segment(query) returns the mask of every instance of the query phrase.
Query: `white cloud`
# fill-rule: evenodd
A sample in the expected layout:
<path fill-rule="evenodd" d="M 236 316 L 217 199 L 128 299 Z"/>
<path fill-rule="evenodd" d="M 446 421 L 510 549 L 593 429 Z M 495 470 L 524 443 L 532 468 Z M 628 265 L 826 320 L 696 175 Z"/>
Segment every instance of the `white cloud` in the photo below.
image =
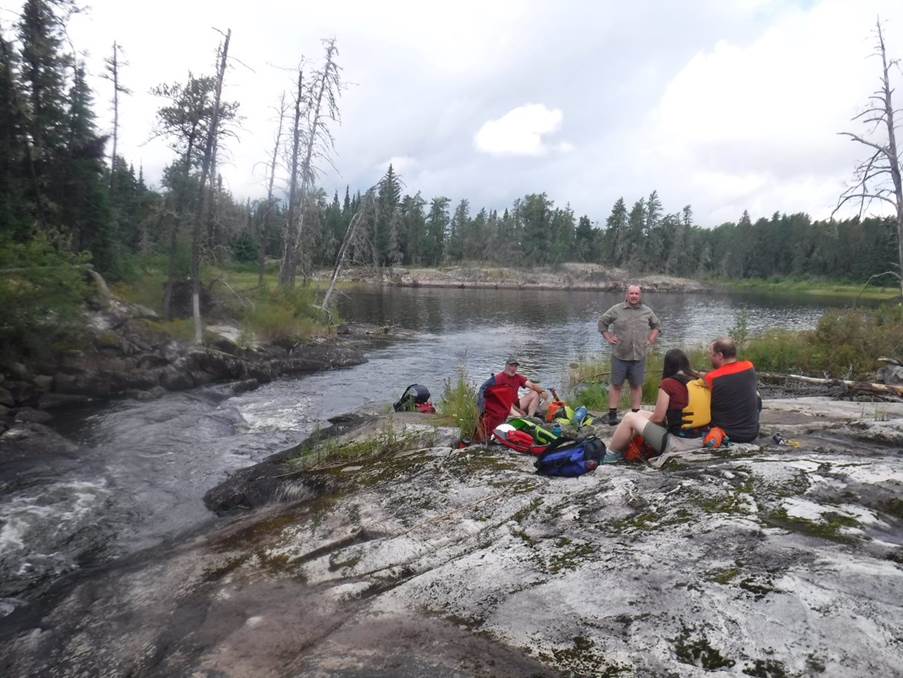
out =
<path fill-rule="evenodd" d="M 650 117 L 651 139 L 641 163 L 656 163 L 662 173 L 675 177 L 688 196 L 705 196 L 704 212 L 719 218 L 735 218 L 745 208 L 766 215 L 774 211 L 808 211 L 815 217 L 827 217 L 862 151 L 836 133 L 842 130 L 859 130 L 851 118 L 877 84 L 877 61 L 866 58 L 872 50 L 870 30 L 879 11 L 890 7 L 879 2 L 848 3 L 841 0 L 826 0 L 804 11 L 796 8 L 785 13 L 765 31 L 747 44 L 720 41 L 708 50 L 699 51 L 668 84 Z M 901 44 L 898 21 L 885 24 L 897 37 L 892 44 Z"/>
<path fill-rule="evenodd" d="M 564 113 L 559 109 L 550 109 L 542 104 L 526 104 L 513 109 L 500 118 L 485 122 L 474 137 L 475 147 L 482 152 L 497 155 L 543 156 L 553 148 L 563 151 L 571 150 L 572 145 L 565 142 L 552 147 L 545 143 L 544 136 L 556 133 L 561 127 Z"/>
<path fill-rule="evenodd" d="M 404 155 L 400 156 L 393 156 L 384 161 L 377 164 L 376 168 L 384 173 L 388 168 L 391 165 L 396 173 L 402 173 L 413 169 L 417 164 L 417 160 L 411 156 Z"/>

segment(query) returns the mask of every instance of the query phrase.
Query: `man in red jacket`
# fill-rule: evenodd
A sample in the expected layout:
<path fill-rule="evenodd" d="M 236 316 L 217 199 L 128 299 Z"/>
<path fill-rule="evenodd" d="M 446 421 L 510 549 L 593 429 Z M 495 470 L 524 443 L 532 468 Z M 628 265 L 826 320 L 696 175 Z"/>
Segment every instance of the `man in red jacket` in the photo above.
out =
<path fill-rule="evenodd" d="M 722 337 L 711 343 L 709 350 L 710 360 L 714 369 L 705 375 L 704 379 L 712 394 L 711 404 L 712 426 L 718 426 L 724 430 L 731 441 L 741 443 L 752 442 L 757 438 L 759 430 L 759 414 L 761 401 L 757 392 L 757 379 L 754 365 L 749 361 L 738 361 L 735 341 L 728 337 Z"/>

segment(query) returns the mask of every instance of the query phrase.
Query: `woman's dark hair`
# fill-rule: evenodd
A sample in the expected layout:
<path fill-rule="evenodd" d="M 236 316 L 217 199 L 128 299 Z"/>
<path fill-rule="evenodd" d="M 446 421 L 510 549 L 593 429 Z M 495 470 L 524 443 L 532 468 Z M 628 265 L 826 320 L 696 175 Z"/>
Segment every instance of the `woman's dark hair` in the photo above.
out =
<path fill-rule="evenodd" d="M 691 369 L 688 358 L 682 350 L 678 349 L 671 349 L 664 355 L 662 379 L 673 377 L 679 373 L 683 373 L 694 378 L 698 375 Z"/>

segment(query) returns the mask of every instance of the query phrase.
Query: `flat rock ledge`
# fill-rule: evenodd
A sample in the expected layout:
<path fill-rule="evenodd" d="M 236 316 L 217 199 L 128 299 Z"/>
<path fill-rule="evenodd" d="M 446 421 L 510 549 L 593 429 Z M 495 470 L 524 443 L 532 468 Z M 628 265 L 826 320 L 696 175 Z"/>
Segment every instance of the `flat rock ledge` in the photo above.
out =
<path fill-rule="evenodd" d="M 664 275 L 633 276 L 626 270 L 601 266 L 597 264 L 566 263 L 556 267 L 535 267 L 528 270 L 515 268 L 465 265 L 436 268 L 394 267 L 385 269 L 378 274 L 370 269 L 347 269 L 343 276 L 352 281 L 364 283 L 380 283 L 403 287 L 473 288 L 480 289 L 600 290 L 604 291 L 623 290 L 626 284 L 637 281 L 645 290 L 655 292 L 699 292 L 711 289 L 696 280 Z"/>
<path fill-rule="evenodd" d="M 258 472 L 279 482 L 268 490 L 270 505 L 244 514 L 225 527 L 148 552 L 64 587 L 41 609 L 19 608 L 0 627 L 0 669 L 4 675 L 405 676 L 617 676 L 892 676 L 903 667 L 903 465 L 899 435 L 903 429 L 903 404 L 839 403 L 822 398 L 767 401 L 761 443 L 673 460 L 659 470 L 648 466 L 605 466 L 577 480 L 536 476 L 530 458 L 496 448 L 451 448 L 456 431 L 431 424 L 430 417 L 367 418 L 296 452 L 308 461 L 303 467 L 287 453 Z M 781 433 L 789 444 L 775 444 L 773 433 Z M 367 442 L 381 441 L 361 457 Z"/>

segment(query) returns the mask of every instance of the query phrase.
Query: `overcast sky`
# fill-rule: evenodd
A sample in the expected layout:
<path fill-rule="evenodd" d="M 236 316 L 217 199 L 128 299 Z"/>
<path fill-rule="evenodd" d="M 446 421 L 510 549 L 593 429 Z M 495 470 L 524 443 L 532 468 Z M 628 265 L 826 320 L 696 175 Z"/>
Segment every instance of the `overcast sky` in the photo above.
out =
<path fill-rule="evenodd" d="M 341 100 L 343 122 L 336 130 L 336 171 L 325 171 L 320 183 L 328 190 L 363 189 L 375 182 L 392 160 L 408 191 L 470 199 L 472 207 L 504 208 L 526 193 L 545 191 L 557 203 L 602 222 L 619 196 L 631 202 L 657 188 L 667 212 L 691 203 L 698 223 L 707 227 L 738 218 L 744 208 L 755 218 L 780 211 L 827 217 L 864 149 L 835 134 L 842 130 L 863 131 L 851 119 L 878 83 L 879 62 L 872 57 L 876 16 L 885 19 L 889 53 L 903 58 L 903 3 L 898 0 L 724 0 L 603 2 L 587 1 L 372 2 L 258 0 L 251 2 L 92 0 L 89 13 L 74 19 L 69 32 L 76 49 L 86 51 L 89 70 L 97 77 L 114 39 L 122 45 L 128 62 L 121 79 L 135 93 L 122 102 L 120 153 L 143 170 L 153 185 L 174 155 L 161 140 L 149 141 L 159 100 L 148 93 L 154 84 L 184 80 L 187 72 L 212 73 L 219 34 L 212 27 L 233 29 L 225 96 L 240 103 L 242 127 L 221 168 L 225 181 L 236 197 L 257 197 L 265 191 L 265 161 L 275 130 L 275 105 L 283 88 L 290 91 L 301 55 L 313 66 L 322 59 L 321 37 L 336 37 L 347 88 Z M 109 83 L 93 77 L 102 126 L 109 128 Z M 8 28 L 18 0 L 1 0 L 3 26 Z"/>

